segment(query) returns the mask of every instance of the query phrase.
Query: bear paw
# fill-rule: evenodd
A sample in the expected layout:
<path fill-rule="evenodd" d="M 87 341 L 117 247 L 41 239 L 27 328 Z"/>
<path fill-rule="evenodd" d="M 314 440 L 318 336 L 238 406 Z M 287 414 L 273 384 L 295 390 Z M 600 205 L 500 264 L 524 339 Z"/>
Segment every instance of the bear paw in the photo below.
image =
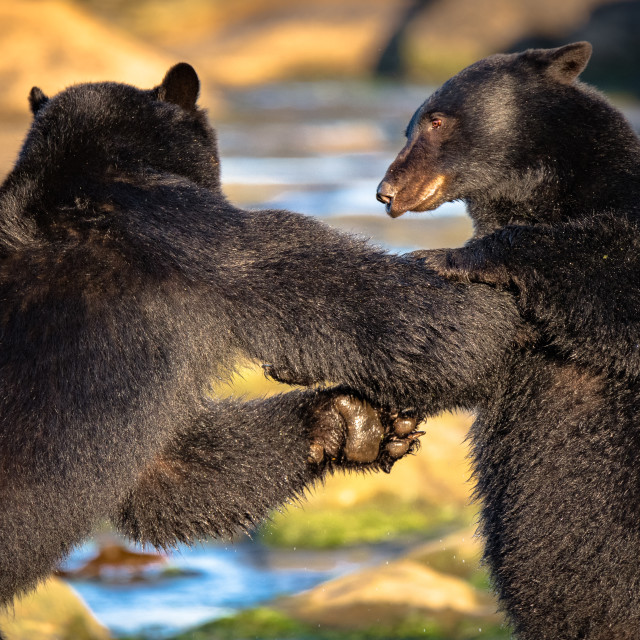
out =
<path fill-rule="evenodd" d="M 449 281 L 469 283 L 469 282 L 503 286 L 509 286 L 511 278 L 505 267 L 501 265 L 492 264 L 473 254 L 466 248 L 455 249 L 419 250 L 408 254 L 412 257 L 422 260 L 424 264 Z"/>
<path fill-rule="evenodd" d="M 321 401 L 314 413 L 315 425 L 311 435 L 311 441 L 308 460 L 310 464 L 321 465 L 326 463 L 344 467 L 360 468 L 367 467 L 379 468 L 388 473 L 395 462 L 406 455 L 416 451 L 419 447 L 418 437 L 425 432 L 415 430 L 420 420 L 407 412 L 391 412 L 381 409 L 376 409 L 366 401 L 348 393 L 334 391 Z"/>
<path fill-rule="evenodd" d="M 469 271 L 459 264 L 455 257 L 454 252 L 447 249 L 436 249 L 434 250 L 421 250 L 415 251 L 409 254 L 411 257 L 419 259 L 427 266 L 443 277 L 455 281 L 469 281 Z"/>

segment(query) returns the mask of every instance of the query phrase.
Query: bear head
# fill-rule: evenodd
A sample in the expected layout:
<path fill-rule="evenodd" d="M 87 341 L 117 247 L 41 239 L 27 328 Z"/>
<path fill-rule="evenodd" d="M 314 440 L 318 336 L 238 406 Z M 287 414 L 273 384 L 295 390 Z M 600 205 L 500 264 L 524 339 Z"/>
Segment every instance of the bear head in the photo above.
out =
<path fill-rule="evenodd" d="M 624 161 L 630 146 L 637 152 L 637 139 L 624 117 L 594 90 L 576 80 L 591 56 L 591 44 L 580 42 L 558 48 L 531 50 L 515 54 L 492 55 L 470 66 L 446 82 L 415 112 L 406 130 L 407 142 L 387 171 L 376 194 L 393 218 L 407 211 L 426 211 L 452 200 L 465 200 L 478 231 L 484 232 L 516 220 L 549 222 L 572 207 L 596 208 L 596 194 L 602 194 L 604 201 L 612 180 L 610 165 Z"/>
<path fill-rule="evenodd" d="M 82 190 L 117 179 L 131 180 L 133 175 L 141 175 L 148 179 L 154 175 L 169 174 L 190 180 L 202 187 L 216 191 L 220 189 L 219 159 L 215 131 L 208 125 L 205 113 L 196 104 L 199 92 L 199 79 L 194 69 L 186 63 L 179 63 L 169 70 L 161 84 L 150 90 L 142 90 L 128 85 L 108 82 L 74 85 L 49 99 L 37 86 L 30 91 L 29 100 L 34 119 L 12 174 L 16 178 L 31 178 L 33 183 L 39 185 L 47 200 L 55 199 L 62 201 L 82 196 Z"/>

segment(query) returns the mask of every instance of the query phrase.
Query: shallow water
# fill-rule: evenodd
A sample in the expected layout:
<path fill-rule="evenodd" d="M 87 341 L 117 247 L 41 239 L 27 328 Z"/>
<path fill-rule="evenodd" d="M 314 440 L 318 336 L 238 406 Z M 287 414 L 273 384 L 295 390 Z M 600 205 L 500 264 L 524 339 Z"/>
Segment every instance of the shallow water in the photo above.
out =
<path fill-rule="evenodd" d="M 384 207 L 375 200 L 375 189 L 389 162 L 389 154 L 381 152 L 337 154 L 318 157 L 280 157 L 257 158 L 237 157 L 225 158 L 222 169 L 223 181 L 227 184 L 251 186 L 278 186 L 278 192 L 259 204 L 269 207 L 288 209 L 323 218 L 348 215 L 384 215 Z M 461 203 L 446 203 L 431 215 L 465 215 L 465 206 Z"/>
<path fill-rule="evenodd" d="M 90 607 L 98 619 L 117 636 L 143 633 L 150 638 L 162 638 L 179 631 L 232 613 L 241 609 L 267 602 L 281 595 L 299 592 L 331 578 L 398 556 L 405 548 L 401 545 L 376 545 L 358 548 L 316 551 L 289 549 L 274 550 L 249 540 L 227 545 L 211 543 L 192 548 L 183 547 L 169 556 L 169 568 L 185 571 L 185 575 L 167 577 L 159 570 L 145 571 L 145 580 L 130 582 L 115 574 L 101 581 L 75 580 L 68 581 Z M 65 566 L 72 569 L 96 553 L 95 543 L 88 543 L 74 553 Z"/>
<path fill-rule="evenodd" d="M 218 130 L 222 160 L 222 178 L 233 200 L 247 206 L 285 208 L 324 218 L 348 215 L 385 216 L 384 206 L 375 199 L 376 188 L 388 166 L 404 143 L 404 129 L 413 112 L 430 93 L 428 88 L 385 84 L 328 82 L 273 85 L 248 91 L 229 93 L 227 99 L 231 105 L 220 121 L 215 114 L 209 114 Z M 450 203 L 427 215 L 465 215 L 465 206 L 460 203 Z"/>

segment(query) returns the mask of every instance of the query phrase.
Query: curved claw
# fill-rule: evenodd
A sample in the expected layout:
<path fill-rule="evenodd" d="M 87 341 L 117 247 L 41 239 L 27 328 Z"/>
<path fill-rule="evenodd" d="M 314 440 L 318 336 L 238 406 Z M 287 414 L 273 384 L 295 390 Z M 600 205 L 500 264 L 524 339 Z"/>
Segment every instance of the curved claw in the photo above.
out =
<path fill-rule="evenodd" d="M 380 469 L 385 473 L 389 474 L 391 471 L 395 462 L 395 460 L 385 460 L 380 463 Z"/>

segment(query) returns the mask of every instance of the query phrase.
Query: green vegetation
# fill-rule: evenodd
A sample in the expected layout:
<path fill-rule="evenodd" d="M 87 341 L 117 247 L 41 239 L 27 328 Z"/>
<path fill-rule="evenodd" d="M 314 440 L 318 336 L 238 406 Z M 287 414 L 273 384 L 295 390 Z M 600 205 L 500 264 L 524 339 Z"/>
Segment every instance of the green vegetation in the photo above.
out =
<path fill-rule="evenodd" d="M 443 574 L 457 577 L 464 580 L 477 590 L 486 593 L 491 592 L 491 584 L 489 574 L 485 567 L 480 564 L 480 544 L 476 541 L 473 546 L 467 547 L 454 546 L 442 549 L 423 551 L 418 550 L 410 554 L 411 559 Z"/>
<path fill-rule="evenodd" d="M 435 505 L 422 502 L 402 502 L 397 496 L 379 495 L 369 501 L 358 503 L 348 508 L 328 505 L 320 509 L 289 509 L 285 512 L 276 512 L 271 521 L 259 529 L 259 537 L 264 543 L 276 546 L 306 548 L 330 548 L 365 543 L 373 543 L 410 535 L 418 535 L 422 539 L 433 536 L 444 529 L 453 526 L 464 526 L 472 520 L 474 513 L 471 509 L 448 505 Z"/>
<path fill-rule="evenodd" d="M 297 622 L 283 614 L 268 608 L 259 608 L 241 612 L 234 616 L 217 620 L 175 637 L 172 640 L 337 640 L 392 640 L 396 639 L 411 640 L 505 640 L 510 636 L 506 630 L 494 624 L 487 625 L 471 620 L 460 620 L 445 627 L 433 620 L 416 614 L 407 617 L 395 625 L 376 626 L 365 630 L 352 631 L 329 629 Z"/>

